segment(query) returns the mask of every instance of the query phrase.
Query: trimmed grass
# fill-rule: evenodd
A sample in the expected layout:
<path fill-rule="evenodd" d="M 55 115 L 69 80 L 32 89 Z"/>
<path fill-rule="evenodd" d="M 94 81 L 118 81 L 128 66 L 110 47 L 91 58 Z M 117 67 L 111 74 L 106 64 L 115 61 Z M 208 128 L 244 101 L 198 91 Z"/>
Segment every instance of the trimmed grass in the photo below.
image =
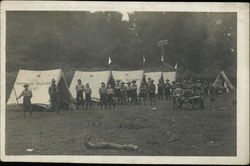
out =
<path fill-rule="evenodd" d="M 169 156 L 232 156 L 236 155 L 236 106 L 232 104 L 232 97 L 228 96 L 224 98 L 217 98 L 215 102 L 211 104 L 206 99 L 204 110 L 196 110 L 190 111 L 186 109 L 179 111 L 172 109 L 172 102 L 168 101 L 158 101 L 157 105 L 155 110 L 151 109 L 155 106 L 145 105 L 125 105 L 119 106 L 114 110 L 101 110 L 97 105 L 88 110 L 82 110 L 74 112 L 70 110 L 65 111 L 59 114 L 48 112 L 34 112 L 32 117 L 28 116 L 23 120 L 19 112 L 8 110 L 6 113 L 6 154 L 9 155 L 146 155 Z M 133 144 L 139 147 L 138 151 L 115 150 L 105 149 L 87 149 L 83 143 L 88 140 L 95 142 L 103 141 L 121 144 Z M 35 149 L 31 152 L 27 152 L 26 149 Z M 225 108 L 220 110 L 221 106 Z"/>

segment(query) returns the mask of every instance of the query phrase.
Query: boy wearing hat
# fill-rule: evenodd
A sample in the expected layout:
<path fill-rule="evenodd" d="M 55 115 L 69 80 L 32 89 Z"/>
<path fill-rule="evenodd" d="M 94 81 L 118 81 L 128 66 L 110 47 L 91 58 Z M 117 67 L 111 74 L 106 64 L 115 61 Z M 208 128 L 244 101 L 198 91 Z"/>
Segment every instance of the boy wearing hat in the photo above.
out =
<path fill-rule="evenodd" d="M 156 104 L 155 93 L 156 87 L 154 83 L 154 80 L 151 80 L 151 84 L 150 82 L 148 89 L 149 95 L 150 104 L 151 106 L 153 101 L 155 106 Z"/>
<path fill-rule="evenodd" d="M 17 100 L 22 97 L 23 97 L 23 106 L 24 116 L 26 111 L 28 112 L 29 111 L 31 117 L 32 115 L 31 101 L 32 95 L 32 91 L 28 89 L 28 84 L 24 84 L 24 89 L 21 93 L 17 98 Z"/>
<path fill-rule="evenodd" d="M 136 80 L 133 80 L 132 82 L 131 91 L 132 101 L 135 105 L 137 102 L 137 87 Z"/>
<path fill-rule="evenodd" d="M 89 106 L 90 108 L 91 102 L 91 98 L 92 90 L 89 85 L 89 83 L 86 84 L 85 93 L 85 98 L 86 102 L 85 107 L 87 110 Z"/>
<path fill-rule="evenodd" d="M 120 104 L 121 103 L 120 99 L 121 97 L 121 93 L 120 89 L 121 87 L 120 82 L 122 81 L 118 80 L 117 80 L 114 88 L 115 90 L 114 98 L 116 103 Z"/>
<path fill-rule="evenodd" d="M 175 109 L 176 104 L 178 101 L 178 106 L 176 107 L 181 108 L 183 103 L 182 98 L 183 94 L 184 96 L 184 91 L 183 90 L 180 86 L 181 84 L 180 83 L 176 83 L 176 87 L 173 91 L 173 108 Z"/>
<path fill-rule="evenodd" d="M 115 103 L 113 98 L 114 96 L 114 90 L 111 85 L 111 83 L 108 83 L 108 86 L 106 90 L 107 98 L 107 102 L 111 110 L 112 104 L 114 109 L 115 109 Z"/>
<path fill-rule="evenodd" d="M 126 92 L 127 98 L 127 102 L 130 103 L 131 101 L 131 83 L 129 82 L 127 82 Z"/>
<path fill-rule="evenodd" d="M 100 101 L 101 109 L 103 109 L 103 105 L 104 105 L 104 109 L 106 109 L 107 102 L 105 101 L 107 100 L 106 97 L 107 99 L 106 93 L 106 89 L 107 89 L 104 82 L 102 82 L 101 85 L 100 89 L 99 87 Z"/>
<path fill-rule="evenodd" d="M 160 78 L 157 86 L 158 86 L 158 99 L 163 99 L 163 95 L 164 81 L 161 79 Z"/>
<path fill-rule="evenodd" d="M 171 88 L 171 84 L 169 83 L 169 79 L 167 79 L 164 87 L 166 89 L 164 89 L 166 100 L 170 100 L 171 98 L 171 94 L 170 90 Z"/>
<path fill-rule="evenodd" d="M 148 99 L 149 97 L 149 90 L 148 92 L 149 88 L 149 87 L 151 83 L 151 78 L 149 77 L 148 76 L 146 84 L 147 88 L 147 95 L 146 95 Z"/>
<path fill-rule="evenodd" d="M 203 91 L 203 93 L 205 98 L 208 97 L 209 91 L 209 86 L 207 81 L 204 81 L 203 88 L 204 93 Z"/>
<path fill-rule="evenodd" d="M 76 96 L 77 94 L 76 98 L 77 104 L 77 108 L 78 110 L 80 105 L 84 106 L 84 104 L 83 100 L 84 102 L 83 98 L 84 86 L 82 83 L 81 79 L 78 79 L 78 83 L 75 88 L 76 88 Z"/>
<path fill-rule="evenodd" d="M 215 92 L 215 88 L 212 82 L 210 82 L 208 86 L 209 91 L 208 89 L 209 92 L 210 102 L 213 102 L 214 100 Z"/>
<path fill-rule="evenodd" d="M 140 87 L 139 100 L 139 105 L 142 98 L 144 105 L 146 104 L 146 100 L 147 88 L 146 84 L 144 80 L 143 79 Z"/>
<path fill-rule="evenodd" d="M 52 83 L 50 87 L 49 88 L 49 93 L 51 105 L 51 111 L 57 111 L 55 112 L 60 113 L 58 108 L 59 102 L 59 98 L 58 94 L 59 96 L 59 91 L 57 86 L 56 83 L 55 79 L 52 79 Z"/>
<path fill-rule="evenodd" d="M 120 87 L 121 95 L 121 104 L 126 103 L 126 89 L 125 82 L 121 82 L 121 89 Z"/>
<path fill-rule="evenodd" d="M 187 85 L 187 89 L 192 90 L 193 88 L 192 80 L 190 80 L 192 79 L 188 80 Z"/>

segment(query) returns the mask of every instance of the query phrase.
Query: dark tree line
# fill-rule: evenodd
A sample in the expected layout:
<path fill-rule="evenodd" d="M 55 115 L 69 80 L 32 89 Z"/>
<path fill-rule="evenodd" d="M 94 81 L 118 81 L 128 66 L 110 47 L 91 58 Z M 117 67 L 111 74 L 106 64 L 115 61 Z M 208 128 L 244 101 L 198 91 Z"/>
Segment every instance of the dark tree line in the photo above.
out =
<path fill-rule="evenodd" d="M 83 67 L 88 68 L 107 67 L 108 57 L 111 57 L 113 67 L 117 69 L 136 69 L 142 67 L 142 54 L 146 59 L 145 67 L 157 67 L 161 66 L 161 48 L 157 46 L 157 42 L 161 40 L 169 40 L 168 44 L 164 49 L 166 61 L 174 66 L 177 62 L 181 71 L 188 71 L 197 73 L 224 70 L 235 73 L 237 52 L 236 44 L 237 34 L 237 20 L 236 13 L 202 13 L 172 12 L 135 12 L 129 14 L 129 20 L 123 20 L 123 15 L 118 12 L 45 12 L 7 12 L 7 41 L 6 48 L 7 71 L 15 71 L 20 68 L 31 69 L 48 69 L 61 67 L 68 68 L 79 68 Z"/>

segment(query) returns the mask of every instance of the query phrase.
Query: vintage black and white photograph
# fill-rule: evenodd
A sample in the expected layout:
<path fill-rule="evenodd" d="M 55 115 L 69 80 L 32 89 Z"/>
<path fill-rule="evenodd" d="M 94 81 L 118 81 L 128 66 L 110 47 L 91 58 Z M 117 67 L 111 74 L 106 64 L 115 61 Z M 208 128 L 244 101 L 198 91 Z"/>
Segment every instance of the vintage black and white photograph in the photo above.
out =
<path fill-rule="evenodd" d="M 237 80 L 239 64 L 238 59 L 238 18 L 237 12 L 187 11 L 100 10 L 96 10 L 66 11 L 7 10 L 5 14 L 5 86 L 5 147 L 4 152 L 6 156 L 52 156 L 56 155 L 83 156 L 156 156 L 237 157 L 237 124 L 240 120 L 237 116 L 237 106 L 240 100 L 237 96 L 237 86 L 242 80 Z"/>

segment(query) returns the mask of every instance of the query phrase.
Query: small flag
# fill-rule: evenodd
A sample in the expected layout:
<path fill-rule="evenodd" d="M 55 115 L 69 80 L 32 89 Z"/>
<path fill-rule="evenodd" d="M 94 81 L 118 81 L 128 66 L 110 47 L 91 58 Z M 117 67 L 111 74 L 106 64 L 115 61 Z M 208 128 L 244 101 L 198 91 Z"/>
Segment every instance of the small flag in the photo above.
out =
<path fill-rule="evenodd" d="M 176 71 L 177 69 L 177 64 L 176 62 L 175 69 Z"/>
<path fill-rule="evenodd" d="M 164 59 L 163 54 L 161 57 L 161 60 L 163 63 Z"/>
<path fill-rule="evenodd" d="M 145 63 L 145 58 L 143 54 L 143 63 Z"/>
<path fill-rule="evenodd" d="M 111 63 L 111 58 L 109 56 L 108 65 L 112 64 Z"/>

